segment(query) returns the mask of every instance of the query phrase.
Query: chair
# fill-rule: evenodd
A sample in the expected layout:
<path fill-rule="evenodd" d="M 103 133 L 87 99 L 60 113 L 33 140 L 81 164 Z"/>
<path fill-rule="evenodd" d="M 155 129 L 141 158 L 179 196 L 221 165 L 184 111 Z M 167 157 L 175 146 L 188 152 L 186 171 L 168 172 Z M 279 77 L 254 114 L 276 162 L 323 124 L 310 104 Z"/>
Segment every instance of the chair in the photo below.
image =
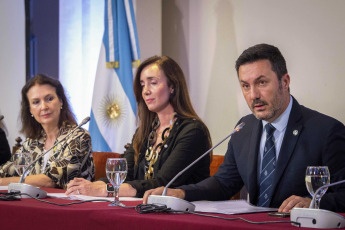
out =
<path fill-rule="evenodd" d="M 123 155 L 119 153 L 109 152 L 93 152 L 93 159 L 95 167 L 95 180 L 97 180 L 103 177 L 106 177 L 106 168 L 105 170 L 107 159 L 110 158 L 119 158 Z"/>
<path fill-rule="evenodd" d="M 16 143 L 12 148 L 12 154 L 13 154 L 22 146 L 21 141 L 22 143 L 22 138 L 20 137 L 18 137 L 15 139 Z"/>
<path fill-rule="evenodd" d="M 213 176 L 218 170 L 219 166 L 223 163 L 224 159 L 224 156 L 222 155 L 214 155 L 213 154 L 212 159 L 210 166 L 210 176 Z"/>

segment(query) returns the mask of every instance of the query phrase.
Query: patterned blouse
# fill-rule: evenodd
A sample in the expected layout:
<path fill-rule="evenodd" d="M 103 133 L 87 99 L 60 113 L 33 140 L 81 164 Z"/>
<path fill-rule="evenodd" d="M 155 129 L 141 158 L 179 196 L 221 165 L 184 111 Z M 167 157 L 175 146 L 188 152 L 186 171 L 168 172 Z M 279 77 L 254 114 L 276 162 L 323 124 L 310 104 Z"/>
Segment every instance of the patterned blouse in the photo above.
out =
<path fill-rule="evenodd" d="M 73 134 L 50 151 L 50 155 L 46 166 L 43 172 L 41 172 L 44 162 L 44 157 L 37 161 L 29 175 L 36 175 L 42 173 L 51 178 L 58 188 L 66 189 L 67 183 L 75 177 L 81 177 L 90 181 L 94 180 L 94 165 L 92 156 L 91 135 L 85 130 L 79 127 Z M 46 140 L 46 135 L 43 130 L 41 136 L 37 139 L 32 139 L 28 138 L 24 141 L 23 146 L 16 152 L 27 152 L 31 153 L 33 161 L 44 152 L 43 148 Z M 18 176 L 18 175 L 14 167 L 13 156 L 10 160 L 4 164 L 0 166 L 0 176 L 5 177 Z M 68 126 L 61 127 L 57 138 L 54 144 L 55 144 L 64 138 L 74 127 L 67 125 Z"/>

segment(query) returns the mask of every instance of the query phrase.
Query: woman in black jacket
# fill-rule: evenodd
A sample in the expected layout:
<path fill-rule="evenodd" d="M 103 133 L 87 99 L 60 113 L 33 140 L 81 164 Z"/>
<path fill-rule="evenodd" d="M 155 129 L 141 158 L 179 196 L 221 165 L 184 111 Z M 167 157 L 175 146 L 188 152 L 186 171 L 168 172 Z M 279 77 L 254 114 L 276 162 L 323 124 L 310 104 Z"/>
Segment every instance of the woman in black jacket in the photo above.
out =
<path fill-rule="evenodd" d="M 128 172 L 126 180 L 121 186 L 119 192 L 120 196 L 133 196 L 142 197 L 145 191 L 154 188 L 165 185 L 179 172 L 205 152 L 211 147 L 211 141 L 208 129 L 195 112 L 191 103 L 184 75 L 181 69 L 173 59 L 165 56 L 154 56 L 143 62 L 139 67 L 136 74 L 134 82 L 134 91 L 138 107 L 139 126 L 135 133 L 131 144 L 124 154 L 128 164 Z M 92 183 L 82 179 L 76 178 L 68 184 L 66 195 L 77 194 L 99 196 L 104 196 L 111 195 L 107 178 Z M 171 185 L 173 187 L 200 181 L 209 176 L 210 156 L 204 158 L 181 176 Z"/>

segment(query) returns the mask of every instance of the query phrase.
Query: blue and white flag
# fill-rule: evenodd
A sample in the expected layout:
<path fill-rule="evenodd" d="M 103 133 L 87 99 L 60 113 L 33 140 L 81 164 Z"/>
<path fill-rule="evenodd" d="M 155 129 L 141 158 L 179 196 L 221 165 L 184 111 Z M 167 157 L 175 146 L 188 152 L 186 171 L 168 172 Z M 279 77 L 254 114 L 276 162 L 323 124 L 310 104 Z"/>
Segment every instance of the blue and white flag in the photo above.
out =
<path fill-rule="evenodd" d="M 105 0 L 105 27 L 100 55 L 95 80 L 89 128 L 92 140 L 93 151 L 105 151 L 123 153 L 125 144 L 130 143 L 136 128 L 136 115 L 137 111 L 135 97 L 133 91 L 133 76 L 134 70 L 139 64 L 140 54 L 132 0 Z"/>

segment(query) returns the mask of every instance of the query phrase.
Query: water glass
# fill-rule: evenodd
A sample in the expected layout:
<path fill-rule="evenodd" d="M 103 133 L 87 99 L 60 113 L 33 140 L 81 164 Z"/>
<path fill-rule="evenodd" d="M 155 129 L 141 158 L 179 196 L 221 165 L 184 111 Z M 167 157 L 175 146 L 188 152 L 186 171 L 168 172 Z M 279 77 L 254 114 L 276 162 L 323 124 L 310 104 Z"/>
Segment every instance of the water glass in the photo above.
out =
<path fill-rule="evenodd" d="M 315 194 L 315 197 L 315 208 L 319 210 L 321 197 L 326 193 L 327 189 L 327 188 L 322 189 L 318 194 L 316 194 L 315 193 L 317 189 L 324 185 L 326 185 L 330 183 L 330 175 L 329 170 L 327 166 L 308 166 L 306 172 L 305 180 L 306 182 L 306 186 L 308 191 L 313 198 Z"/>
<path fill-rule="evenodd" d="M 110 182 L 114 187 L 115 194 L 114 195 L 114 203 L 109 205 L 110 206 L 125 206 L 119 202 L 119 189 L 121 184 L 122 184 L 126 177 L 127 173 L 127 162 L 125 158 L 109 158 L 107 159 L 106 168 L 106 173 L 107 177 Z"/>

